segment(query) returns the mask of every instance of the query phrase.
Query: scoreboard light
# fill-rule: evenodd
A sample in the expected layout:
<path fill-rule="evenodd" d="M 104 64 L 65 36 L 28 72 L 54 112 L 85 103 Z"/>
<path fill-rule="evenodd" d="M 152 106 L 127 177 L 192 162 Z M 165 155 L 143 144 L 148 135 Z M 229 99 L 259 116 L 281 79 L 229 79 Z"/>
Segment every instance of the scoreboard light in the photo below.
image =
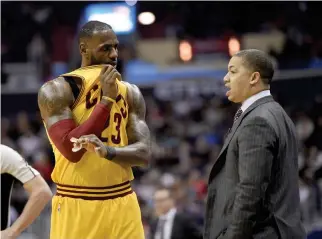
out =
<path fill-rule="evenodd" d="M 114 31 L 117 35 L 130 34 L 134 32 L 136 28 L 136 6 L 130 6 L 124 2 L 119 2 L 115 3 L 96 3 L 88 5 L 85 9 L 80 21 L 80 26 L 89 21 L 94 20 L 100 21 L 111 25 Z"/>

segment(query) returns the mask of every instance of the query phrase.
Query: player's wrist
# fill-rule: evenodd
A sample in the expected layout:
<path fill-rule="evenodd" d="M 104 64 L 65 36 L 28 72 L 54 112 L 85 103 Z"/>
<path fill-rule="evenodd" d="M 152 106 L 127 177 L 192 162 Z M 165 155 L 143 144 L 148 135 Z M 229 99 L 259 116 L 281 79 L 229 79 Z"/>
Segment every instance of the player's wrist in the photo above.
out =
<path fill-rule="evenodd" d="M 109 146 L 105 146 L 105 152 L 106 150 L 105 157 L 105 158 L 109 160 L 113 160 L 115 158 L 116 154 L 116 149 L 113 147 Z"/>

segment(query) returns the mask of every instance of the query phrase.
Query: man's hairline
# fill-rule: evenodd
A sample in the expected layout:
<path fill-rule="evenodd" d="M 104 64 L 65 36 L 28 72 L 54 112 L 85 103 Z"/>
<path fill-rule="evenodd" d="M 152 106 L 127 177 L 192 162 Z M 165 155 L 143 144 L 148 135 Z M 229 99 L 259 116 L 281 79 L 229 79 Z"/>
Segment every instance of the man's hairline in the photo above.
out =
<path fill-rule="evenodd" d="M 99 33 L 105 33 L 111 31 L 115 34 L 114 30 L 111 28 L 110 29 L 106 29 L 94 30 L 91 35 L 92 36 L 84 36 L 79 38 L 79 42 L 80 41 L 84 39 L 89 39 L 95 35 Z"/>
<path fill-rule="evenodd" d="M 265 85 L 270 85 L 270 83 L 264 83 L 267 82 L 272 82 L 272 79 L 264 78 L 261 76 L 260 72 L 256 71 L 253 69 L 251 69 L 252 67 L 248 61 L 246 60 L 244 56 L 234 55 L 231 57 L 237 57 L 241 58 L 242 62 L 242 63 L 248 71 L 252 74 L 256 72 L 259 73 L 261 82 Z"/>

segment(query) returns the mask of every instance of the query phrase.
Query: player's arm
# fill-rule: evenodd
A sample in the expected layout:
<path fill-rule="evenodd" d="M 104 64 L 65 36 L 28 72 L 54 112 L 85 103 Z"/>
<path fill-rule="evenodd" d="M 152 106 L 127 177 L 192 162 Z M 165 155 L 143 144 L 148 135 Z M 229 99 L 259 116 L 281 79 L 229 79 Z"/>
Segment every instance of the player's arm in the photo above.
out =
<path fill-rule="evenodd" d="M 77 153 L 72 152 L 73 144 L 69 141 L 73 137 L 78 138 L 83 135 L 92 134 L 100 136 L 105 127 L 105 124 L 108 118 L 112 104 L 104 99 L 98 104 L 95 107 L 90 117 L 82 124 L 78 126 L 74 120 L 70 107 L 75 100 L 69 84 L 61 77 L 48 82 L 41 87 L 38 93 L 38 103 L 41 115 L 45 123 L 50 138 L 57 148 L 64 156 L 65 158 L 74 163 L 78 162 L 82 157 L 85 152 L 85 150 L 78 151 Z"/>
<path fill-rule="evenodd" d="M 145 120 L 146 112 L 146 107 L 144 99 L 141 92 L 137 86 L 128 84 L 128 92 L 129 112 L 129 116 L 127 128 L 127 134 L 129 142 L 129 145 L 124 147 L 115 147 L 115 148 L 107 146 L 107 158 L 116 162 L 124 163 L 129 164 L 132 166 L 147 166 L 151 155 L 151 150 L 150 131 L 147 125 Z"/>
<path fill-rule="evenodd" d="M 25 189 L 29 194 L 29 198 L 24 208 L 22 214 L 18 218 L 13 224 L 12 226 L 7 229 L 7 234 L 13 236 L 17 236 L 21 234 L 40 214 L 46 205 L 50 200 L 52 196 L 52 193 L 49 187 L 43 178 L 39 175 L 35 176 L 35 177 L 28 181 L 23 185 Z"/>
<path fill-rule="evenodd" d="M 129 112 L 129 119 L 127 127 L 127 132 L 129 143 L 129 145 L 122 147 L 116 147 L 106 146 L 97 136 L 93 135 L 85 135 L 81 137 L 77 140 L 77 144 L 89 151 L 94 152 L 103 158 L 106 158 L 115 162 L 132 166 L 147 166 L 148 164 L 151 153 L 150 140 L 150 132 L 145 120 L 146 109 L 145 102 L 142 95 L 140 91 L 137 87 L 133 85 L 129 85 L 128 90 Z"/>

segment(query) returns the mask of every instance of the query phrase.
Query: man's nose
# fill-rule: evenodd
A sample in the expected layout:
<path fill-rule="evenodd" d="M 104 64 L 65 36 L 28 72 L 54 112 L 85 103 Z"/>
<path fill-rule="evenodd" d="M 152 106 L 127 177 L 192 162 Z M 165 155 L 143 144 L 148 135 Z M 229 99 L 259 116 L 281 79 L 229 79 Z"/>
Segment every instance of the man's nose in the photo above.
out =
<path fill-rule="evenodd" d="M 110 53 L 109 57 L 113 60 L 116 60 L 118 57 L 118 53 L 116 49 L 114 48 L 113 48 Z"/>
<path fill-rule="evenodd" d="M 223 79 L 224 83 L 228 82 L 229 80 L 228 72 L 224 77 Z"/>

